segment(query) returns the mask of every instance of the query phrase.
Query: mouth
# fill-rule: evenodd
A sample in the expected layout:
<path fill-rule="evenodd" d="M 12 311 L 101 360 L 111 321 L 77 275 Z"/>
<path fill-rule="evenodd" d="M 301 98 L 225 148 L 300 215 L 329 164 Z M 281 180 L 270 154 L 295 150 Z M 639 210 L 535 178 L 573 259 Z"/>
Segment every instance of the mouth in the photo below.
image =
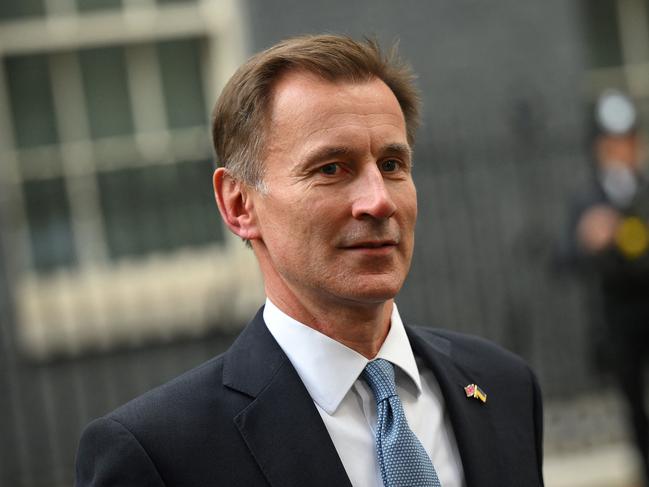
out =
<path fill-rule="evenodd" d="M 369 255 L 386 255 L 391 253 L 398 246 L 398 242 L 394 240 L 373 240 L 367 241 L 354 242 L 348 245 L 342 246 L 343 250 Z"/>
<path fill-rule="evenodd" d="M 393 240 L 383 240 L 379 241 L 370 241 L 354 242 L 353 244 L 345 246 L 345 248 L 350 249 L 376 249 L 386 247 L 394 247 L 399 243 Z"/>

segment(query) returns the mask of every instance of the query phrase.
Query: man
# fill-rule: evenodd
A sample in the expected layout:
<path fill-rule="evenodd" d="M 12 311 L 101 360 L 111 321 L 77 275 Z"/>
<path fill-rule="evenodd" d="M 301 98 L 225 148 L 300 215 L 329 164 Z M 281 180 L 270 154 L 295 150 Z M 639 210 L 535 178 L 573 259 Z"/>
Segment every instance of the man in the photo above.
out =
<path fill-rule="evenodd" d="M 369 486 L 383 485 L 480 486 L 542 486 L 541 403 L 539 388 L 529 368 L 516 357 L 484 341 L 445 331 L 404 327 L 393 301 L 408 273 L 413 247 L 417 205 L 412 173 L 412 144 L 417 123 L 418 100 L 410 72 L 392 57 L 383 56 L 375 44 L 336 36 L 308 36 L 287 40 L 249 59 L 228 82 L 214 110 L 213 135 L 220 166 L 214 173 L 214 190 L 219 209 L 228 228 L 251 245 L 262 271 L 268 301 L 226 353 L 91 423 L 82 436 L 77 462 L 77 485 Z"/>
<path fill-rule="evenodd" d="M 607 90 L 599 97 L 596 107 L 597 133 L 593 141 L 594 171 L 593 180 L 575 199 L 571 206 L 569 227 L 564 238 L 561 258 L 568 269 L 577 271 L 584 280 L 589 300 L 588 311 L 591 313 L 588 334 L 599 371 L 610 371 L 627 405 L 630 432 L 638 453 L 645 486 L 649 486 L 649 417 L 647 411 L 644 367 L 649 356 L 647 345 L 649 341 L 649 239 L 649 182 L 645 176 L 642 165 L 644 150 L 643 142 L 638 132 L 638 122 L 635 107 L 627 96 L 617 90 Z"/>

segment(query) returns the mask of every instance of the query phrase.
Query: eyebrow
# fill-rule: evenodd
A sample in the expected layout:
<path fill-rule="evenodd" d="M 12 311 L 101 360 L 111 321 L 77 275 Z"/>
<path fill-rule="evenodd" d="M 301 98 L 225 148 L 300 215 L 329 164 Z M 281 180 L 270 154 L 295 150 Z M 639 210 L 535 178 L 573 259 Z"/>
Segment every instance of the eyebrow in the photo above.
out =
<path fill-rule="evenodd" d="M 382 147 L 380 153 L 390 153 L 402 155 L 411 158 L 412 154 L 412 150 L 409 145 L 400 143 L 391 143 Z"/>
<path fill-rule="evenodd" d="M 337 158 L 343 156 L 348 156 L 354 152 L 351 148 L 344 146 L 325 146 L 315 150 L 307 156 L 306 160 L 311 164 L 317 163 L 323 161 Z M 380 148 L 379 153 L 384 154 L 397 154 L 411 158 L 412 154 L 412 151 L 409 145 L 400 143 L 389 143 Z"/>
<path fill-rule="evenodd" d="M 353 152 L 350 148 L 343 146 L 325 146 L 315 150 L 307 156 L 306 160 L 307 160 L 309 164 L 312 164 L 327 160 L 334 159 L 343 156 L 347 156 Z"/>

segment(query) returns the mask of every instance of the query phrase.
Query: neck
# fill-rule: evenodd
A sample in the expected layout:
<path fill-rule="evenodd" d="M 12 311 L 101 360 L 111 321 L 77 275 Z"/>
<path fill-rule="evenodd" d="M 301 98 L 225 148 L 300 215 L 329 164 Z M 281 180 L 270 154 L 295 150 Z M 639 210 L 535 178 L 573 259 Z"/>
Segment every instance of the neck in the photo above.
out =
<path fill-rule="evenodd" d="M 268 297 L 279 309 L 296 320 L 318 331 L 352 349 L 369 359 L 374 358 L 380 349 L 390 329 L 390 320 L 393 307 L 393 299 L 377 303 L 364 304 L 341 302 L 342 300 L 332 300 L 328 302 L 318 301 L 303 297 L 299 300 L 294 294 L 289 298 L 283 293 L 278 293 L 266 286 L 266 293 Z"/>

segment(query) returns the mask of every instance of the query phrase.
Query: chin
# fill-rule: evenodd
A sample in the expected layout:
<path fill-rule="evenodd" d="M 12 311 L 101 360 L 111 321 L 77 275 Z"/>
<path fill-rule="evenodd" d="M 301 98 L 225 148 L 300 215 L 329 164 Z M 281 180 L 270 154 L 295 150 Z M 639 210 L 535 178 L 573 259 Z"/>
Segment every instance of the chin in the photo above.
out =
<path fill-rule="evenodd" d="M 356 286 L 349 288 L 347 291 L 348 296 L 353 300 L 359 302 L 364 302 L 371 304 L 381 303 L 392 299 L 397 295 L 401 288 L 403 283 L 383 283 L 359 282 Z"/>

